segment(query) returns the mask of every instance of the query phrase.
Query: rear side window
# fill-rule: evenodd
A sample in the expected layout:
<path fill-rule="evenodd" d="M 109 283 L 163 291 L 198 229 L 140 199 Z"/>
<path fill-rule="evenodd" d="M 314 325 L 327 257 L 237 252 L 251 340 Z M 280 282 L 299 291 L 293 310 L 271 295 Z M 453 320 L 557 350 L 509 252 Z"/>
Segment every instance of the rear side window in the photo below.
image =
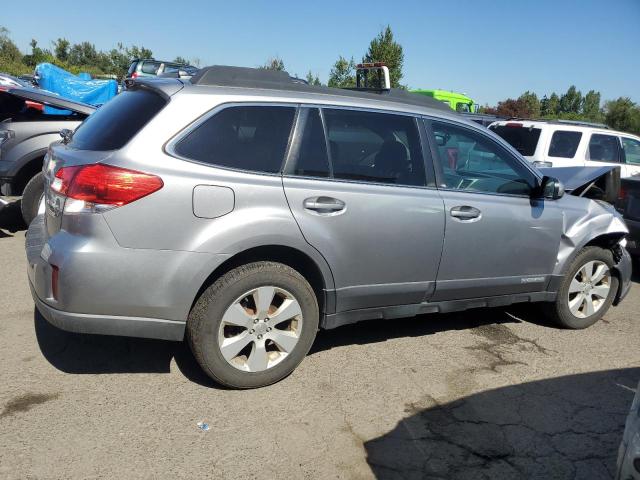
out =
<path fill-rule="evenodd" d="M 419 135 L 415 118 L 402 115 L 335 109 L 323 109 L 330 152 L 333 179 L 356 180 L 412 186 L 422 186 L 427 185 Z"/>
<path fill-rule="evenodd" d="M 166 105 L 167 101 L 159 93 L 146 89 L 128 89 L 118 95 L 100 108 L 83 122 L 75 132 L 69 145 L 77 149 L 102 151 L 121 149 L 134 136 Z"/>
<path fill-rule="evenodd" d="M 553 133 L 550 144 L 548 155 L 554 157 L 569 158 L 573 158 L 575 155 L 582 136 L 581 132 L 557 130 Z"/>
<path fill-rule="evenodd" d="M 541 130 L 537 128 L 528 128 L 524 127 L 520 124 L 508 125 L 500 125 L 492 126 L 491 129 L 493 131 L 505 140 L 523 156 L 533 156 L 535 152 L 538 142 L 540 136 Z"/>
<path fill-rule="evenodd" d="M 143 62 L 141 69 L 142 72 L 146 74 L 151 74 L 155 75 L 160 67 L 160 63 L 158 62 Z"/>
<path fill-rule="evenodd" d="M 270 173 L 276 173 L 280 171 L 284 158 L 296 110 L 294 107 L 266 106 L 238 106 L 226 108 L 207 119 L 177 143 L 174 149 L 177 154 L 186 158 L 213 165 L 231 168 Z"/>
<path fill-rule="evenodd" d="M 620 153 L 619 148 L 620 146 L 618 137 L 609 135 L 593 134 L 589 143 L 588 160 L 598 161 L 618 163 L 620 159 L 619 157 Z"/>

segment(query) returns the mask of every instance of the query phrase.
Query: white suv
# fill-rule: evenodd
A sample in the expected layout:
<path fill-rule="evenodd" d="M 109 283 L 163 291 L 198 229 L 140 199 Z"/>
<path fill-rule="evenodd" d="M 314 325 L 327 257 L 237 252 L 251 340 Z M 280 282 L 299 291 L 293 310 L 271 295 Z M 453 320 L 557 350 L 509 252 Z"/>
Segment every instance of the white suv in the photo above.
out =
<path fill-rule="evenodd" d="M 539 167 L 590 166 L 616 165 L 621 167 L 621 176 L 626 177 L 640 173 L 640 137 L 626 133 L 610 130 L 603 125 L 566 121 L 505 120 L 492 123 L 489 128 L 508 142 L 528 160 Z"/>

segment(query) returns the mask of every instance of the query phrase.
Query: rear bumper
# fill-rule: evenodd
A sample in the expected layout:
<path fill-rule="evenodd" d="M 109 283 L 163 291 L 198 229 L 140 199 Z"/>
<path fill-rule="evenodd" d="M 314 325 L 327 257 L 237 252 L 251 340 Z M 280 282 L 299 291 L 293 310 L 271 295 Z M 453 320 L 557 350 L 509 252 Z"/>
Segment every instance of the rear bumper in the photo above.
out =
<path fill-rule="evenodd" d="M 131 317 L 83 314 L 67 312 L 56 309 L 48 305 L 38 297 L 30 280 L 31 293 L 37 309 L 48 322 L 62 330 L 86 334 L 97 334 L 149 338 L 167 340 L 182 341 L 184 336 L 186 322 L 182 322 L 158 319 Z"/>
<path fill-rule="evenodd" d="M 215 266 L 212 261 L 218 262 L 226 256 L 182 252 L 124 248 L 119 246 L 98 215 L 74 219 L 76 225 L 84 221 L 93 222 L 87 236 L 61 230 L 50 238 L 47 237 L 44 219 L 41 214 L 32 222 L 27 233 L 26 244 L 29 283 L 36 307 L 49 322 L 62 329 L 73 332 L 177 340 L 183 340 L 187 316 L 199 288 Z M 52 278 L 53 265 L 59 269 L 57 296 L 53 295 Z"/>

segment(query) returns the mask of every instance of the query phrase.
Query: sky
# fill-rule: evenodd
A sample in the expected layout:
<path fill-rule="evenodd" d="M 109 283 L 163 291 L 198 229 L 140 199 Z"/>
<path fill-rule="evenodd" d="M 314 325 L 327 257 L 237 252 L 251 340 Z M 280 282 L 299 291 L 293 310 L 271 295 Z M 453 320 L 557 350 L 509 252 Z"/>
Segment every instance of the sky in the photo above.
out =
<path fill-rule="evenodd" d="M 24 52 L 30 51 L 29 42 L 34 37 L 41 48 L 49 48 L 55 38 L 64 37 L 72 42 L 91 41 L 98 49 L 109 50 L 119 43 L 141 45 L 151 49 L 155 58 L 170 60 L 179 55 L 189 59 L 199 59 L 202 66 L 216 64 L 254 67 L 263 64 L 271 57 L 282 57 L 288 72 L 302 77 L 310 70 L 326 82 L 331 68 L 339 55 L 360 61 L 370 42 L 386 25 L 390 25 L 396 39 L 404 48 L 404 83 L 411 88 L 438 88 L 466 93 L 479 103 L 492 105 L 508 97 L 516 98 L 528 89 L 541 96 L 553 92 L 564 93 L 572 83 L 585 94 L 590 88 L 601 92 L 603 100 L 627 96 L 640 103 L 640 0 L 541 0 L 353 1 L 199 1 L 125 1 L 85 2 L 28 0 L 23 8 L 1 9 L 0 25 L 10 29 L 10 36 Z"/>

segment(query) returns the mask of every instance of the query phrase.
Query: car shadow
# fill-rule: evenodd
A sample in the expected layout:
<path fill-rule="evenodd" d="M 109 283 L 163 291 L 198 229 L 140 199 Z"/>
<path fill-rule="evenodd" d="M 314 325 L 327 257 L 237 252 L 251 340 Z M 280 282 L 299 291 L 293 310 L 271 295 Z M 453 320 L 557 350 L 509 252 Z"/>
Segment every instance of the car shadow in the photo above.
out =
<path fill-rule="evenodd" d="M 428 395 L 416 402 L 405 404 L 406 418 L 400 420 L 393 430 L 377 438 L 364 442 L 367 460 L 376 478 L 381 480 L 412 478 L 420 479 L 467 478 L 479 479 L 510 478 L 586 478 L 614 478 L 617 449 L 622 437 L 625 421 L 640 374 L 640 368 L 627 368 L 553 378 L 486 391 L 448 402 L 439 402 Z"/>
<path fill-rule="evenodd" d="M 443 314 L 428 314 L 407 318 L 369 320 L 328 330 L 320 330 L 312 347 L 310 354 L 327 350 L 338 347 L 356 344 L 360 345 L 383 342 L 395 338 L 414 337 L 432 335 L 444 331 L 473 329 L 484 325 L 526 322 L 552 328 L 557 328 L 554 324 L 547 320 L 537 307 L 531 304 L 517 304 L 506 308 L 482 308 L 459 312 Z"/>
<path fill-rule="evenodd" d="M 198 384 L 209 387 L 220 387 L 205 375 L 198 365 L 186 343 L 129 337 L 83 334 L 64 331 L 52 325 L 34 307 L 34 324 L 36 337 L 40 350 L 48 362 L 57 369 L 66 373 L 75 374 L 160 373 L 169 373 L 172 359 L 185 377 Z"/>
<path fill-rule="evenodd" d="M 12 236 L 1 231 L 4 230 L 13 233 L 27 228 L 22 217 L 20 206 L 20 200 L 17 200 L 0 207 L 0 239 L 3 236 Z"/>

